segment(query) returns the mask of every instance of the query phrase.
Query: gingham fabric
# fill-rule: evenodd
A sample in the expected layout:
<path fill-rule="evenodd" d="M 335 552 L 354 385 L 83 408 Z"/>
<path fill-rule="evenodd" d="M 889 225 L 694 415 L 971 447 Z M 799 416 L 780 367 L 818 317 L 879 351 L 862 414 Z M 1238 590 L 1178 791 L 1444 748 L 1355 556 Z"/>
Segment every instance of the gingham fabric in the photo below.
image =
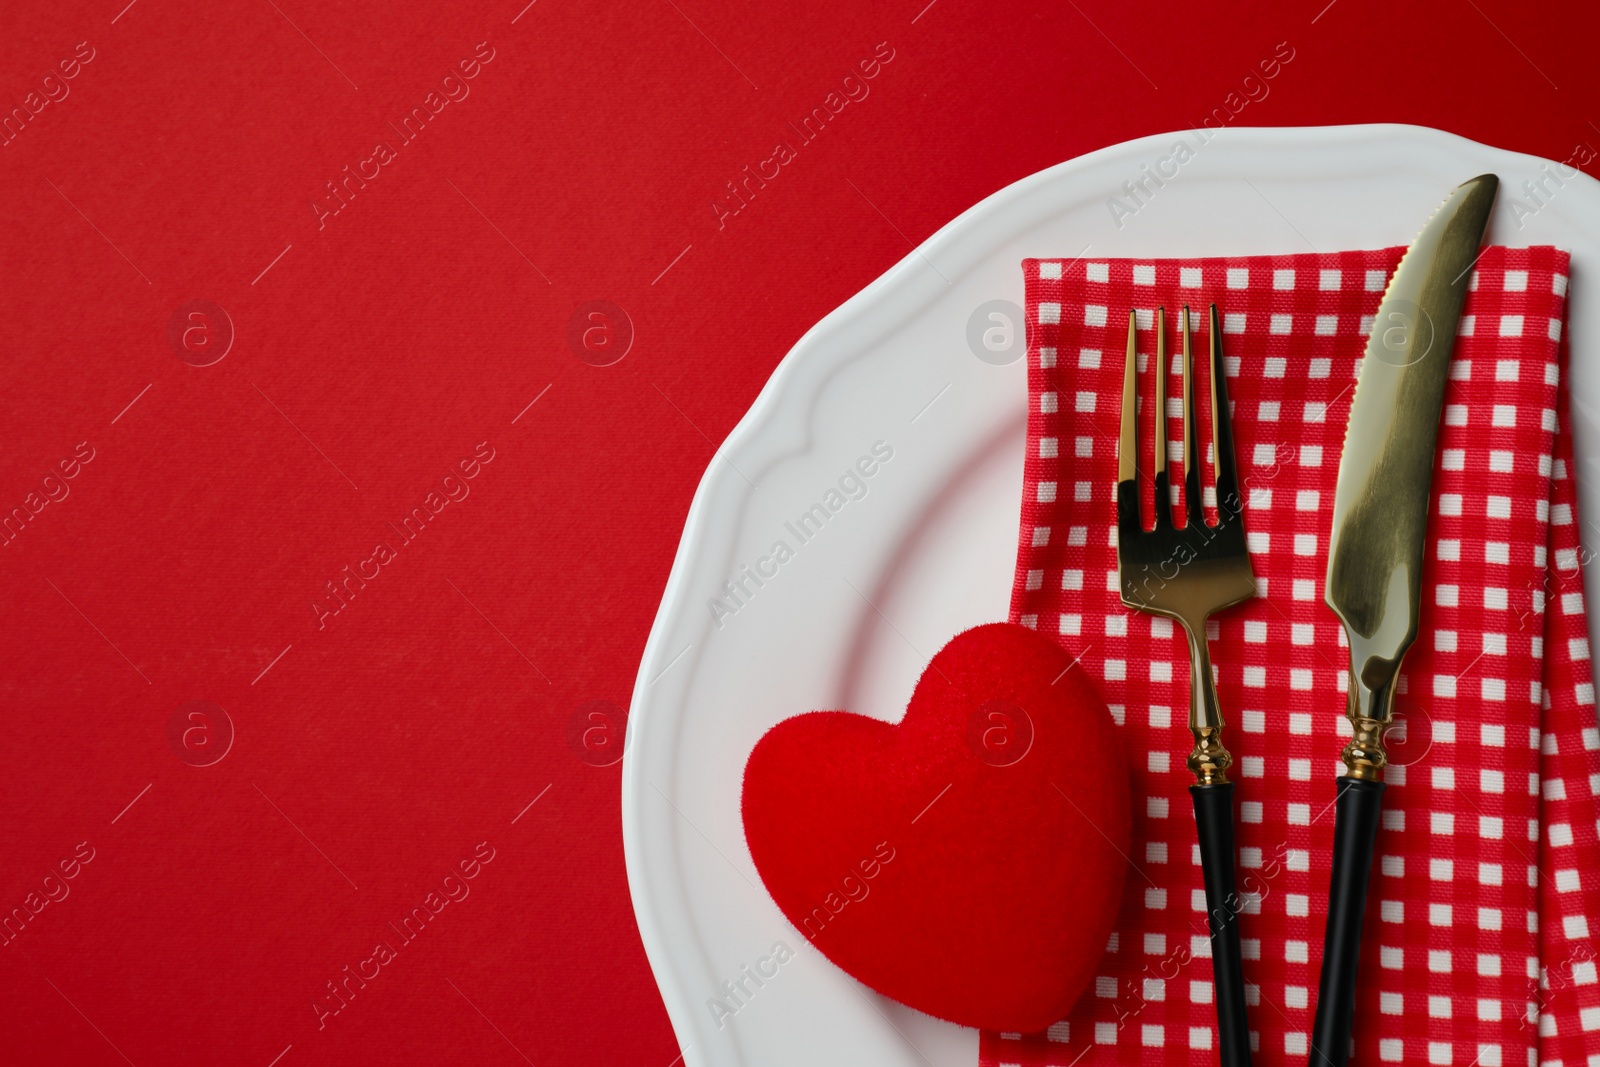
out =
<path fill-rule="evenodd" d="M 1220 307 L 1246 527 L 1260 596 L 1212 620 L 1211 646 L 1235 769 L 1245 977 L 1258 1065 L 1305 1063 L 1320 965 L 1339 753 L 1351 733 L 1344 714 L 1347 656 L 1341 626 L 1322 600 L 1332 498 L 1357 367 L 1385 284 L 1402 251 L 1398 250 L 1161 262 L 1026 260 L 1030 418 L 1013 620 L 1057 636 L 1098 687 L 1124 734 L 1136 812 L 1126 899 L 1098 977 L 1068 1018 L 1041 1035 L 983 1034 L 980 1064 L 1213 1064 L 1217 1054 L 1204 898 L 1189 794 L 1186 646 L 1169 622 L 1123 609 L 1117 595 L 1113 489 L 1128 308 L 1139 309 L 1140 392 L 1152 391 L 1153 307 L 1168 308 L 1168 433 L 1174 468 L 1181 459 L 1177 309 L 1187 302 L 1198 313 L 1194 347 L 1204 370 L 1206 305 Z M 1552 248 L 1488 249 L 1478 262 L 1459 330 L 1437 451 L 1420 635 L 1406 662 L 1366 922 L 1353 1062 L 1506 1067 L 1600 1067 L 1600 1001 L 1590 923 L 1600 923 L 1600 757 L 1580 570 L 1580 543 L 1563 372 L 1568 255 Z M 1152 470 L 1151 407 L 1142 409 L 1143 470 Z"/>

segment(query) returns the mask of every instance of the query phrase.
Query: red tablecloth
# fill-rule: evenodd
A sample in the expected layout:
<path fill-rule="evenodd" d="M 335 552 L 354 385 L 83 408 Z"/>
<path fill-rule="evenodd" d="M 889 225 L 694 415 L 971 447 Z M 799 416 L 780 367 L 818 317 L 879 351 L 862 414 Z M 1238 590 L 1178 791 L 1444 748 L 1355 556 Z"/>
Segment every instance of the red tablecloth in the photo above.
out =
<path fill-rule="evenodd" d="M 982 1063 L 1214 1063 L 1216 1053 L 1206 908 L 1187 788 L 1187 646 L 1170 621 L 1128 611 L 1119 603 L 1113 496 L 1128 309 L 1140 309 L 1141 390 L 1153 393 L 1154 307 L 1168 308 L 1170 398 L 1181 397 L 1177 309 L 1219 305 L 1245 520 L 1259 595 L 1213 620 L 1211 647 L 1235 770 L 1245 972 L 1259 1065 L 1304 1063 L 1321 957 L 1339 753 L 1351 730 L 1343 714 L 1348 662 L 1341 625 L 1322 601 L 1331 505 L 1357 369 L 1385 285 L 1402 249 L 1384 251 L 1156 262 L 1026 261 L 1030 378 L 1029 446 L 1013 618 L 1057 637 L 1095 681 L 1122 727 L 1134 775 L 1134 844 L 1122 918 L 1092 992 L 1046 1036 L 984 1035 Z M 1478 260 L 1456 342 L 1436 456 L 1420 636 L 1405 661 L 1396 705 L 1405 731 L 1395 737 L 1364 937 L 1355 1055 L 1361 1061 L 1522 1067 L 1537 1061 L 1580 1063 L 1600 1050 L 1600 1002 L 1589 921 L 1600 918 L 1600 749 L 1581 579 L 1563 334 L 1570 265 L 1563 251 L 1494 247 Z M 1202 428 L 1208 413 L 1204 324 L 1196 331 Z M 1144 407 L 1141 469 L 1152 471 L 1153 412 Z M 1178 453 L 1182 420 L 1167 416 L 1163 426 Z"/>
<path fill-rule="evenodd" d="M 85 840 L 96 856 L 0 955 L 1 1057 L 32 1064 L 321 1064 L 525 1063 L 667 1065 L 679 1054 L 632 921 L 618 830 L 618 767 L 594 767 L 570 747 L 569 726 L 591 700 L 625 705 L 694 488 L 716 448 L 797 337 L 951 218 L 1006 183 L 1095 148 L 1216 117 L 1235 125 L 1414 121 L 1560 160 L 1599 140 L 1600 94 L 1590 78 L 1594 12 L 1476 2 L 1179 5 L 908 3 L 755 6 L 714 0 L 606 4 L 483 0 L 447 4 L 68 0 L 4 6 L 0 59 L 0 514 L 10 514 L 84 441 L 95 458 L 1 550 L 0 912 L 24 904 Z M 498 851 L 470 887 L 320 1031 L 314 1003 L 485 839 Z M 324 628 L 311 607 L 354 570 L 486 440 L 496 455 Z M 575 309 L 601 299 L 624 309 L 635 330 L 631 352 L 608 368 L 581 362 L 568 339 Z M 195 768 L 168 741 L 169 720 L 194 699 L 225 708 L 236 736 L 222 762 Z M 742 206 L 729 195 L 818 106 L 840 111 Z M 236 335 L 224 360 L 196 368 L 178 356 L 204 359 L 220 320 L 178 314 L 196 299 L 224 309 Z M 1418 64 L 1393 50 L 1408 39 L 1431 42 Z M 1265 81 L 1282 41 L 1294 55 Z"/>

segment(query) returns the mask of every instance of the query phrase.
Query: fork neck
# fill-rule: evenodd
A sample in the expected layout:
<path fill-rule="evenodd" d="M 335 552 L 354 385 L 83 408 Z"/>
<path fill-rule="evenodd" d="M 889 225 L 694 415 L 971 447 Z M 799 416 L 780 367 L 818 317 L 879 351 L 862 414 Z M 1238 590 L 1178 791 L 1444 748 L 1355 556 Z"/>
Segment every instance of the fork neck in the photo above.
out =
<path fill-rule="evenodd" d="M 1190 684 L 1190 729 L 1196 744 L 1187 759 L 1187 764 L 1199 785 L 1219 785 L 1228 783 L 1227 772 L 1234 760 L 1222 743 L 1221 734 L 1224 725 L 1217 696 L 1209 654 L 1205 623 L 1203 618 L 1196 621 L 1178 620 L 1184 629 L 1189 643 L 1191 673 Z"/>

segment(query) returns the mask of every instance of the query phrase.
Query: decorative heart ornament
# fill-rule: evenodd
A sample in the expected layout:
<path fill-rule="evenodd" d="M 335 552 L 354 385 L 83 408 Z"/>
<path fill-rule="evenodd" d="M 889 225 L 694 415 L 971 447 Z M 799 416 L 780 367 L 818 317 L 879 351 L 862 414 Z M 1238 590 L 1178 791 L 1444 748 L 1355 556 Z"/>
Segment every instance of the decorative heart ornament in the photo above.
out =
<path fill-rule="evenodd" d="M 771 897 L 804 938 L 841 968 L 875 990 L 922 1012 L 961 1024 L 1011 1032 L 1036 1032 L 1063 1018 L 1090 980 L 1103 954 L 1122 898 L 1130 830 L 1130 783 L 1115 726 L 1104 704 L 1069 655 L 1048 637 L 1014 624 L 990 624 L 959 634 L 937 653 L 919 680 L 898 726 L 843 711 L 813 712 L 781 722 L 758 742 L 745 768 L 742 803 L 746 839 Z"/>

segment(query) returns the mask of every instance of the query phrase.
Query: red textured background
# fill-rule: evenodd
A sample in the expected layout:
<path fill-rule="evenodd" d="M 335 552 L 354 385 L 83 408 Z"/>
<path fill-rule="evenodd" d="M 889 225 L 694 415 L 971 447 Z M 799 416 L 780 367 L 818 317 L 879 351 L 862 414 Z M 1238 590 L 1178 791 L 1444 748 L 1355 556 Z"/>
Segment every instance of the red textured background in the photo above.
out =
<path fill-rule="evenodd" d="M 976 200 L 1036 170 L 1109 143 L 1198 122 L 1284 40 L 1296 55 L 1237 124 L 1416 122 L 1559 160 L 1600 142 L 1592 12 L 1495 0 L 1196 5 L 1031 4 L 1004 14 L 972 1 L 752 6 L 715 0 L 426 4 L 79 0 L 9 7 L 0 18 L 0 117 L 86 40 L 95 57 L 0 148 L 0 512 L 9 515 L 81 441 L 95 456 L 0 548 L 0 918 L 22 907 L 28 920 L 0 941 L 1 1060 L 29 1064 L 660 1064 L 679 1055 L 633 925 L 620 847 L 617 766 L 593 767 L 569 736 L 573 714 L 593 700 L 624 704 L 692 493 L 705 465 L 785 351 L 811 324 Z M 895 56 L 824 133 L 720 231 L 710 201 L 882 42 Z M 320 631 L 311 601 L 485 440 L 495 459 Z M 485 40 L 495 58 L 321 230 L 309 203 Z M 470 886 L 320 1029 L 313 1003 L 482 841 L 495 851 Z M 620 364 L 592 367 L 568 349 L 567 318 L 589 300 L 613 301 L 632 318 L 637 340 Z M 192 299 L 221 305 L 238 334 L 225 360 L 201 369 L 180 361 L 167 342 L 167 320 Z M 168 720 L 192 699 L 221 705 L 237 733 L 224 760 L 195 768 L 168 741 Z M 44 881 L 83 841 L 95 856 L 68 881 Z M 70 894 L 31 913 L 46 885 Z"/>

